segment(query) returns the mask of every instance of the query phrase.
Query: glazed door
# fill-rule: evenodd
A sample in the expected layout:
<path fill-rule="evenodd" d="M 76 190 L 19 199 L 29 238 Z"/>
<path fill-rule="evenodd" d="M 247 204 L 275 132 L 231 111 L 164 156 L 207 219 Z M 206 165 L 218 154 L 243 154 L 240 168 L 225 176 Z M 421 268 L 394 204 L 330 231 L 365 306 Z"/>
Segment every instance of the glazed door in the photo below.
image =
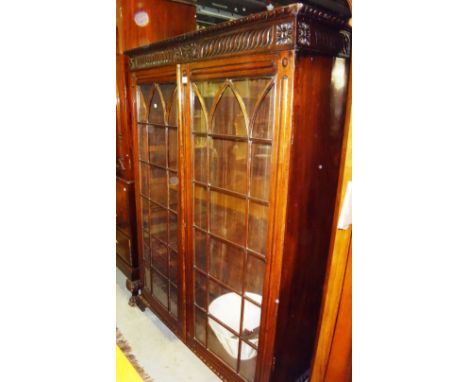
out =
<path fill-rule="evenodd" d="M 180 284 L 180 268 L 179 231 L 178 224 L 181 215 L 179 197 L 178 130 L 178 104 L 176 80 L 170 81 L 148 81 L 137 84 L 136 93 L 139 189 L 137 196 L 139 203 L 140 223 L 139 227 L 143 253 L 143 285 L 142 294 L 145 299 L 162 317 L 169 324 L 180 320 Z"/>
<path fill-rule="evenodd" d="M 191 214 L 188 219 L 188 237 L 191 241 L 188 284 L 190 320 L 188 324 L 188 337 L 196 349 L 242 379 L 253 381 L 255 377 L 262 308 L 262 298 L 267 257 L 267 240 L 276 88 L 274 76 L 248 76 L 233 78 L 192 79 L 188 84 L 187 94 L 190 99 L 190 131 L 187 135 L 192 159 L 188 189 Z"/>

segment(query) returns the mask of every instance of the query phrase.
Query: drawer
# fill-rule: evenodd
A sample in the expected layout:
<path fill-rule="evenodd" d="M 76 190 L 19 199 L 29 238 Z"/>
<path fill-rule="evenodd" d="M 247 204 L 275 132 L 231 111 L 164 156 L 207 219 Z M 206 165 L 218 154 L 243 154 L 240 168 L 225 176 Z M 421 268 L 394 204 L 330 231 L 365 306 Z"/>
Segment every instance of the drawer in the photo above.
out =
<path fill-rule="evenodd" d="M 124 261 L 130 265 L 132 265 L 132 245 L 131 240 L 124 234 L 119 230 L 117 228 L 116 233 L 116 251 L 119 257 L 121 257 Z"/>

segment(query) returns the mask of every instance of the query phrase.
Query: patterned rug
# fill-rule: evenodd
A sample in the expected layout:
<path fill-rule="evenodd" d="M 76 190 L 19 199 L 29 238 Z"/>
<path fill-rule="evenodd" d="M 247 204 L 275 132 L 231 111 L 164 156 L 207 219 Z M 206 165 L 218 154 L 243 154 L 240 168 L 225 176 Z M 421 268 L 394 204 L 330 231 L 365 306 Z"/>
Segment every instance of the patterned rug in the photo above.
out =
<path fill-rule="evenodd" d="M 116 343 L 125 357 L 131 364 L 140 377 L 143 382 L 155 382 L 146 372 L 143 368 L 138 362 L 135 357 L 132 353 L 132 350 L 130 346 L 126 341 L 121 333 L 117 327 L 116 330 Z M 120 380 L 128 382 L 135 382 L 129 380 L 127 376 L 126 378 Z M 117 376 L 117 381 L 119 381 L 119 376 Z"/>

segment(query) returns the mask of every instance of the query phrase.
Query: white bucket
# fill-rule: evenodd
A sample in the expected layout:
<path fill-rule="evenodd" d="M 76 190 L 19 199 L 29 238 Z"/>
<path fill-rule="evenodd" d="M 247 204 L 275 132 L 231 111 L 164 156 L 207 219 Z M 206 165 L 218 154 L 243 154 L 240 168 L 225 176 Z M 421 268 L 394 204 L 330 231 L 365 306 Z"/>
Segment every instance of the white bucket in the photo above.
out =
<path fill-rule="evenodd" d="M 208 308 L 209 313 L 217 318 L 238 333 L 240 326 L 241 298 L 238 294 L 232 292 L 220 296 L 211 302 Z M 214 320 L 209 318 L 208 322 L 213 331 L 223 347 L 232 358 L 237 358 L 238 346 L 238 338 L 236 335 L 233 339 L 233 334 Z M 244 317 L 243 328 L 252 331 L 260 325 L 261 309 L 252 303 L 245 301 L 244 306 Z M 240 360 L 247 360 L 256 356 L 257 351 L 251 347 L 241 346 Z M 246 296 L 260 304 L 262 300 L 262 296 L 254 293 L 246 292 Z M 249 341 L 258 346 L 258 337 Z"/>

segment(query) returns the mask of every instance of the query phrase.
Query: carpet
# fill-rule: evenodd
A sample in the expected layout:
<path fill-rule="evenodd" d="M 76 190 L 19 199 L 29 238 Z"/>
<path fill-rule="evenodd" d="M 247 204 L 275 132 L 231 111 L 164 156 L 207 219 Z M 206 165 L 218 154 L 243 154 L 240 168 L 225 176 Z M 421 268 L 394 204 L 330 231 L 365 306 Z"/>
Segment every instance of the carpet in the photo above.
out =
<path fill-rule="evenodd" d="M 116 382 L 154 382 L 154 380 L 149 376 L 138 362 L 133 354 L 130 345 L 126 341 L 117 327 L 116 330 L 116 342 L 117 346 L 116 363 Z"/>

